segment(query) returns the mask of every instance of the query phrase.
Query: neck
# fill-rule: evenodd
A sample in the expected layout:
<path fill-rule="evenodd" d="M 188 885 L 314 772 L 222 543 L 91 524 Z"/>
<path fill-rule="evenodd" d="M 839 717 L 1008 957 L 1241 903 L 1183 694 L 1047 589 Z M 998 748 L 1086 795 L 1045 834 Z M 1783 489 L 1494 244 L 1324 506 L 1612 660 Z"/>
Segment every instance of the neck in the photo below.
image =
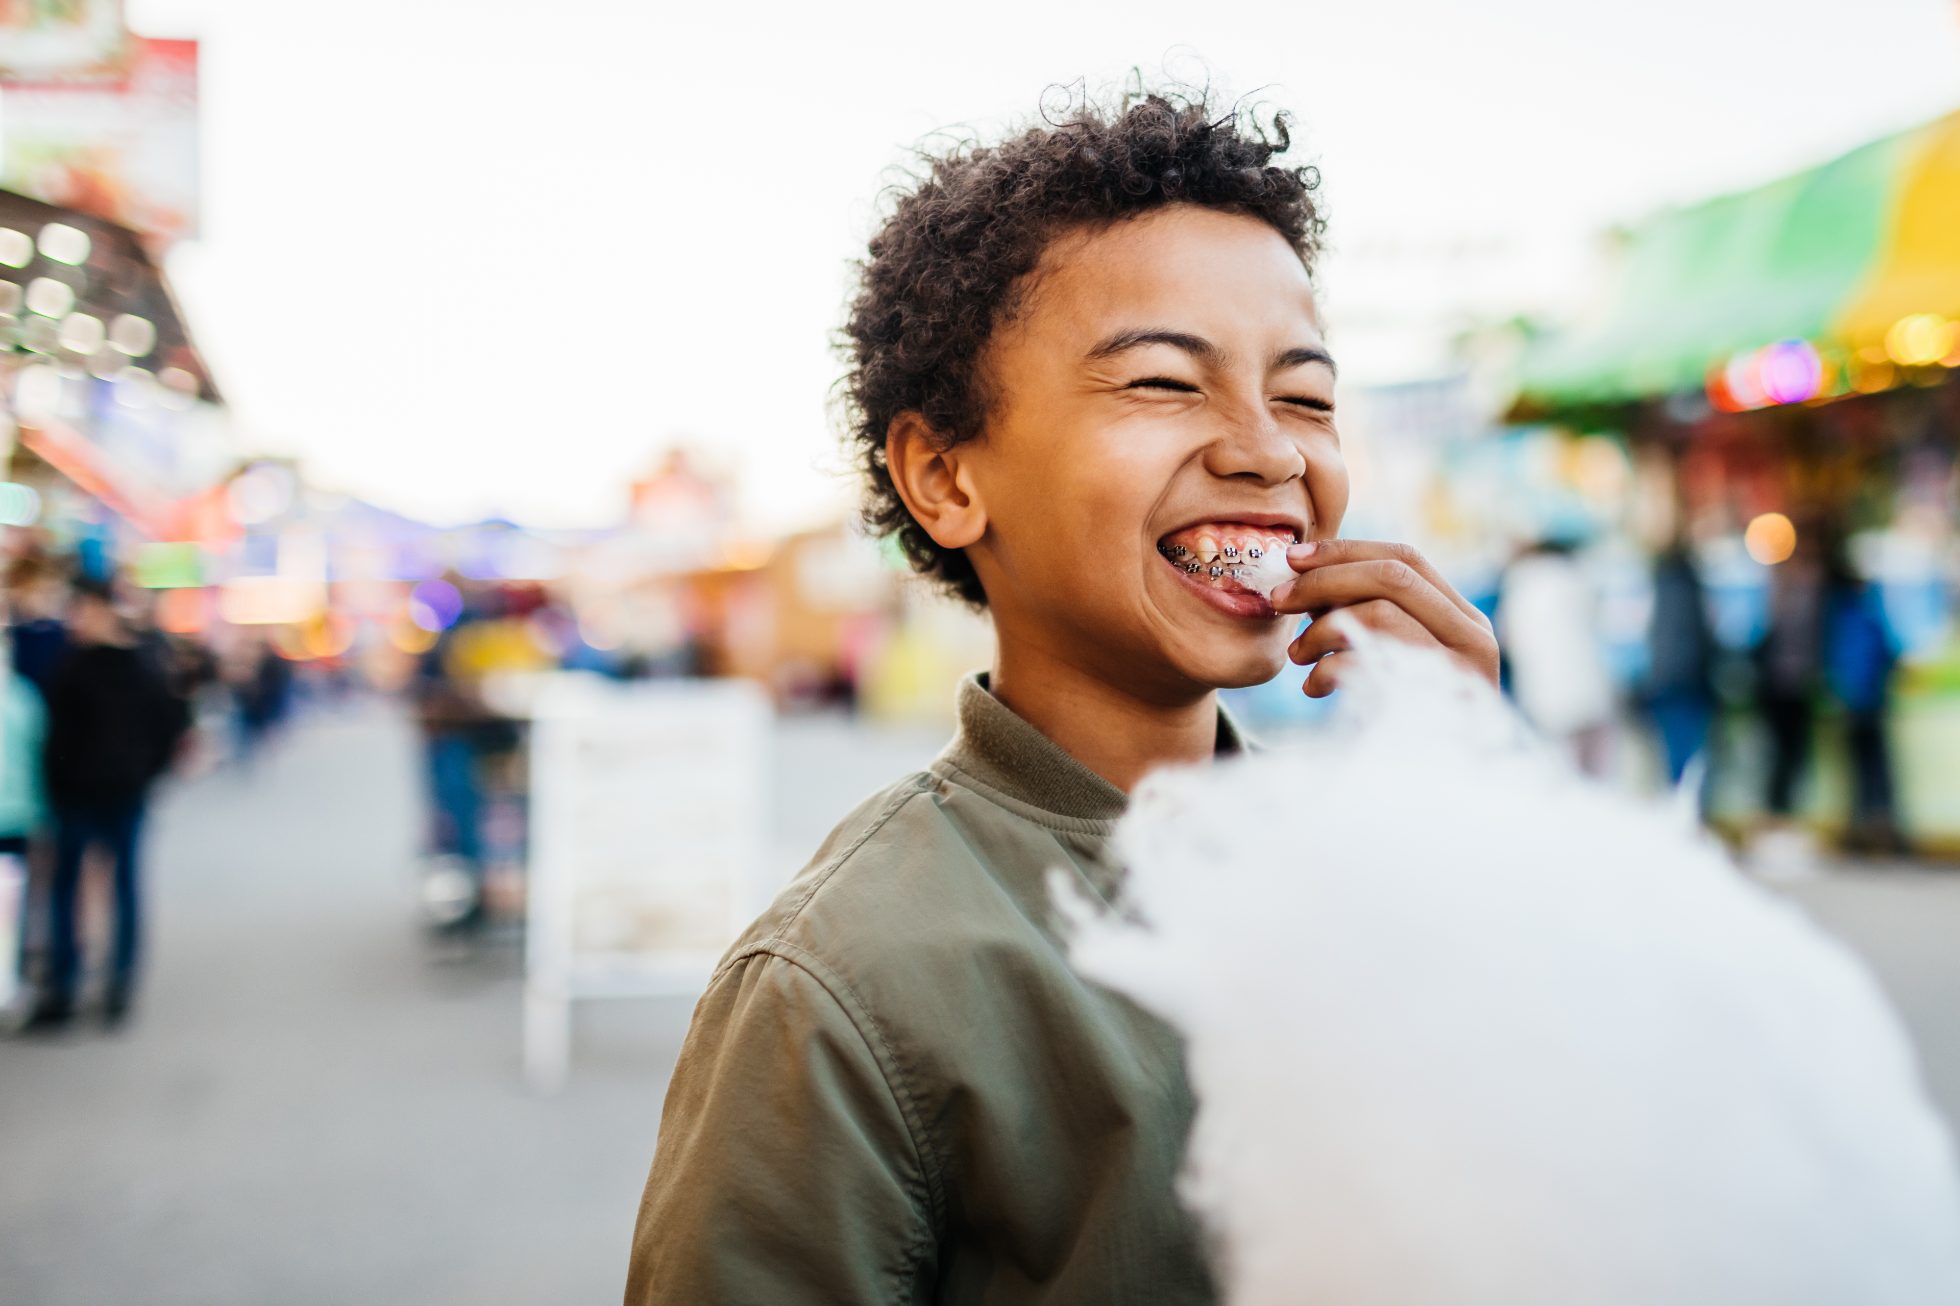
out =
<path fill-rule="evenodd" d="M 994 695 L 1082 764 L 1128 794 L 1146 773 L 1168 764 L 1208 762 L 1215 754 L 1218 720 L 1215 691 L 1205 691 L 1194 699 L 1166 704 L 1141 698 L 1112 685 L 1107 679 L 1043 649 L 1001 639 L 989 682 Z"/>

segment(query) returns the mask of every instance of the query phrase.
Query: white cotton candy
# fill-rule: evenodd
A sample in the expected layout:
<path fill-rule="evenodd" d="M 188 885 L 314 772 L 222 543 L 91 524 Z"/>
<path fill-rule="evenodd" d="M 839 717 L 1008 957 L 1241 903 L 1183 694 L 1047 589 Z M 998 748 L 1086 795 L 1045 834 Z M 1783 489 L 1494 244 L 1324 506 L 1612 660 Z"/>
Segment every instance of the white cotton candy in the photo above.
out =
<path fill-rule="evenodd" d="M 1949 1136 L 1924 1095 L 1906 1034 L 1863 965 L 1789 905 L 1752 885 L 1667 802 L 1639 802 L 1581 779 L 1529 737 L 1496 695 L 1440 657 L 1358 635 L 1337 728 L 1314 746 L 1155 776 L 1140 787 L 1118 839 L 1129 872 L 1121 915 L 1060 894 L 1077 968 L 1162 1014 L 1185 1034 L 1198 1109 L 1183 1195 L 1218 1234 L 1226 1299 L 1233 1306 L 1943 1306 L 1960 1303 L 1960 1193 Z"/>
<path fill-rule="evenodd" d="M 1236 574 L 1241 583 L 1260 594 L 1269 597 L 1276 588 L 1298 574 L 1287 561 L 1284 551 L 1268 549 L 1257 558 L 1248 557 L 1236 565 Z"/>

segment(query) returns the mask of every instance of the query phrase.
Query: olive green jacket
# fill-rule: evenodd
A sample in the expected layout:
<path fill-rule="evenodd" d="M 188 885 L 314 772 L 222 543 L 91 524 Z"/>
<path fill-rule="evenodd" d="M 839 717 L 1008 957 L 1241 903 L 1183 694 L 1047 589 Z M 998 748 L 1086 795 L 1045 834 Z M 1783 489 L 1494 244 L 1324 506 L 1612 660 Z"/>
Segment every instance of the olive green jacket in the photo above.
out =
<path fill-rule="evenodd" d="M 1177 1037 L 1153 1016 L 1075 976 L 1053 929 L 1045 874 L 1060 867 L 1106 899 L 1117 880 L 1107 841 L 1127 798 L 994 698 L 978 676 L 960 686 L 958 734 L 936 761 L 860 805 L 725 958 L 697 1008 L 669 1090 L 655 1158 L 640 1209 L 625 1299 L 629 1306 L 779 1306 L 938 1303 L 1032 1306 L 1183 1306 L 1215 1300 L 1197 1231 L 1172 1191 L 1193 1109 Z M 1219 749 L 1238 749 L 1238 735 L 1221 712 Z"/>

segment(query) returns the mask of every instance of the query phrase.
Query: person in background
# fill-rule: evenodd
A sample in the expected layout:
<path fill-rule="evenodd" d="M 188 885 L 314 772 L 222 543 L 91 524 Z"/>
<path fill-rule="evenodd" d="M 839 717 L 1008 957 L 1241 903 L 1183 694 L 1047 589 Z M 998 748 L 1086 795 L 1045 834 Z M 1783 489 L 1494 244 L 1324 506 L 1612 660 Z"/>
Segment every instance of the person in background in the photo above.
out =
<path fill-rule="evenodd" d="M 1826 694 L 1842 708 L 1853 792 L 1844 845 L 1849 851 L 1898 854 L 1908 851 L 1908 842 L 1900 830 L 1895 808 L 1892 762 L 1886 728 L 1888 696 L 1901 645 L 1884 611 L 1877 587 L 1854 572 L 1842 550 L 1835 547 L 1827 558 L 1821 680 Z"/>
<path fill-rule="evenodd" d="M 6 958 L 7 973 L 0 975 L 0 993 L 12 993 L 26 948 L 27 860 L 31 841 L 46 827 L 46 811 L 41 752 L 45 734 L 45 709 L 39 691 L 13 668 L 4 597 L 0 597 L 0 931 L 0 958 Z"/>
<path fill-rule="evenodd" d="M 514 747 L 514 725 L 484 702 L 482 680 L 495 663 L 494 652 L 508 643 L 504 609 L 499 595 L 453 574 L 449 579 L 463 597 L 463 610 L 422 657 L 412 689 L 422 733 L 432 809 L 431 866 L 422 890 L 435 927 L 446 934 L 469 935 L 479 931 L 489 920 L 484 890 L 487 859 L 483 822 L 488 801 L 484 772 L 487 760 Z"/>
<path fill-rule="evenodd" d="M 1756 653 L 1758 703 L 1771 744 L 1764 805 L 1773 826 L 1787 824 L 1795 809 L 1797 787 L 1809 763 L 1813 731 L 1814 702 L 1821 666 L 1825 574 L 1819 528 L 1814 521 L 1800 525 L 1794 553 L 1771 570 L 1768 621 Z"/>
<path fill-rule="evenodd" d="M 79 971 L 76 909 L 83 859 L 90 846 L 103 846 L 112 867 L 115 931 L 103 1016 L 112 1024 L 124 1018 L 132 1000 L 141 934 L 139 842 L 148 793 L 169 765 L 190 723 L 187 703 L 172 692 L 155 660 L 145 654 L 115 606 L 112 583 L 87 577 L 75 583 L 68 613 L 69 648 L 48 683 L 45 781 L 55 827 L 53 875 L 49 893 L 47 968 L 29 1029 L 47 1030 L 65 1025 L 71 1019 Z"/>
<path fill-rule="evenodd" d="M 43 556 L 31 554 L 16 559 L 8 568 L 7 583 L 12 619 L 9 656 L 11 667 L 45 696 L 49 680 L 67 648 L 67 632 L 60 615 L 66 596 L 63 569 Z"/>
<path fill-rule="evenodd" d="M 1717 648 L 1707 611 L 1705 587 L 1687 539 L 1678 536 L 1656 557 L 1653 568 L 1653 609 L 1648 632 L 1648 668 L 1644 702 L 1660 741 L 1670 784 L 1679 785 L 1691 761 L 1705 752 L 1715 715 L 1714 669 Z"/>
<path fill-rule="evenodd" d="M 45 816 L 45 795 L 42 774 L 42 750 L 45 738 L 45 709 L 39 692 L 30 681 L 11 665 L 12 636 L 5 597 L 0 595 L 0 656 L 0 693 L 0 854 L 25 855 L 29 838 L 43 827 Z"/>
<path fill-rule="evenodd" d="M 1547 538 L 1532 545 L 1507 570 L 1501 583 L 1497 615 L 1498 637 L 1510 664 L 1510 690 L 1521 713 L 1546 737 L 1564 743 L 1579 766 L 1591 775 L 1603 775 L 1609 765 L 1615 693 L 1598 635 L 1598 606 L 1595 593 L 1569 542 Z"/>
<path fill-rule="evenodd" d="M 249 765 L 287 716 L 291 705 L 293 677 L 290 662 L 279 655 L 261 634 L 240 650 L 227 669 L 226 679 L 231 697 L 234 745 L 233 761 L 242 766 Z"/>

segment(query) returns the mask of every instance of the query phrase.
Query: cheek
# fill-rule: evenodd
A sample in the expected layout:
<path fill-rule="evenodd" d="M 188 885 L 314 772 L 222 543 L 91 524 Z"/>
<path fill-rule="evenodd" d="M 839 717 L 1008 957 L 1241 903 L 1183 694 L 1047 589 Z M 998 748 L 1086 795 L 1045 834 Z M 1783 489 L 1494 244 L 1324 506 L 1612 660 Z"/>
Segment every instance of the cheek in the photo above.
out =
<path fill-rule="evenodd" d="M 1328 537 L 1338 534 L 1349 500 L 1349 479 L 1345 463 L 1337 445 L 1308 453 L 1306 474 L 1307 488 L 1314 514 L 1316 534 Z"/>
<path fill-rule="evenodd" d="M 1092 459 L 1079 454 L 1072 457 L 1059 447 L 1024 458 L 1003 459 L 999 472 L 985 484 L 995 555 L 1018 574 L 1019 583 L 1067 592 L 1075 572 L 1096 570 L 1093 560 L 1105 550 L 1113 511 L 1108 490 Z"/>
<path fill-rule="evenodd" d="M 1093 503 L 1102 517 L 1101 530 L 1128 529 L 1141 523 L 1174 477 L 1178 461 L 1171 441 L 1161 438 L 1154 440 L 1141 439 L 1100 448 L 1071 472 L 1085 501 Z"/>
<path fill-rule="evenodd" d="M 1059 424 L 1014 452 L 1013 526 L 1029 535 L 1093 543 L 1133 538 L 1172 478 L 1177 464 L 1177 434 L 1132 423 L 1113 427 L 1067 429 Z"/>

